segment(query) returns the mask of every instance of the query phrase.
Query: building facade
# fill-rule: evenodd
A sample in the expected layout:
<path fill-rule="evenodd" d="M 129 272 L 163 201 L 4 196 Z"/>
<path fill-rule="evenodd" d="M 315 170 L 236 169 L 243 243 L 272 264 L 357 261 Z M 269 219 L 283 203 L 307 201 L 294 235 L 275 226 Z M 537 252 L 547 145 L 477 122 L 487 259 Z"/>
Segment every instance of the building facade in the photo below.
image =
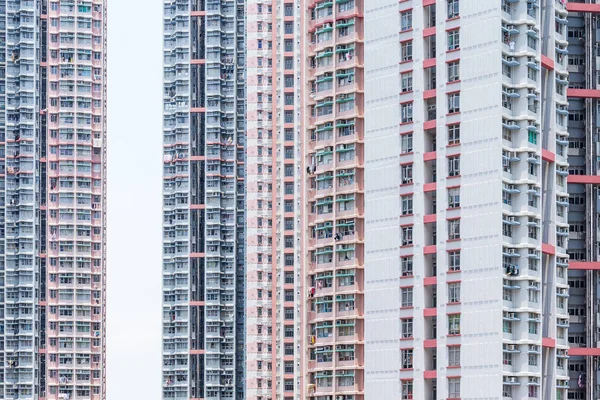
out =
<path fill-rule="evenodd" d="M 0 140 L 2 147 L 0 163 L 1 220 L 0 273 L 0 399 L 105 399 L 105 344 L 106 184 L 106 2 L 101 0 L 41 1 L 12 0 L 0 2 L 0 32 L 2 47 L 0 58 Z"/>
<path fill-rule="evenodd" d="M 308 1 L 306 12 L 306 78 L 304 156 L 304 176 L 306 199 L 304 222 L 305 239 L 304 295 L 306 299 L 304 350 L 303 354 L 307 380 L 305 397 L 317 400 L 364 400 L 364 388 L 365 303 L 364 296 L 365 239 L 364 206 L 364 68 L 365 60 L 363 0 L 335 1 Z"/>
<path fill-rule="evenodd" d="M 278 1 L 249 2 L 247 12 L 247 213 L 247 262 L 246 399 L 257 400 L 277 399 L 286 400 L 299 398 L 302 381 L 301 372 L 302 355 L 300 348 L 303 325 L 302 282 L 303 196 L 302 166 L 303 142 L 303 82 L 302 78 L 304 31 L 301 1 Z"/>
<path fill-rule="evenodd" d="M 569 58 L 568 62 L 569 80 L 569 146 L 568 153 L 569 165 L 568 191 L 570 195 L 569 203 L 569 250 L 570 262 L 568 275 L 570 288 L 569 312 L 570 316 L 569 339 L 571 357 L 569 361 L 570 380 L 569 399 L 595 400 L 600 396 L 600 389 L 597 363 L 600 352 L 598 348 L 599 322 L 597 317 L 599 309 L 598 290 L 598 271 L 600 267 L 598 255 L 598 193 L 597 186 L 600 182 L 598 178 L 598 101 L 600 91 L 598 75 L 598 50 L 597 29 L 600 12 L 600 5 L 592 1 L 579 3 L 566 3 L 569 12 L 567 39 L 569 43 Z"/>
<path fill-rule="evenodd" d="M 567 11 L 562 1 L 379 1 L 365 4 L 365 94 L 365 278 L 365 397 L 384 398 L 387 393 L 398 393 L 401 399 L 478 398 L 484 393 L 505 398 L 566 399 L 569 377 L 567 362 L 569 314 L 567 272 L 568 261 L 567 122 Z"/>
<path fill-rule="evenodd" d="M 245 1 L 185 0 L 164 1 L 164 111 L 163 134 L 164 153 L 163 188 L 163 397 L 178 399 L 219 399 L 242 398 L 245 372 L 245 180 L 245 29 Z"/>
<path fill-rule="evenodd" d="M 165 0 L 164 244 L 164 398 L 279 400 L 356 400 L 395 393 L 402 399 L 474 398 L 488 392 L 508 398 L 598 399 L 598 285 L 597 117 L 598 85 L 596 36 L 600 3 L 556 0 L 377 0 L 276 0 L 254 1 Z"/>

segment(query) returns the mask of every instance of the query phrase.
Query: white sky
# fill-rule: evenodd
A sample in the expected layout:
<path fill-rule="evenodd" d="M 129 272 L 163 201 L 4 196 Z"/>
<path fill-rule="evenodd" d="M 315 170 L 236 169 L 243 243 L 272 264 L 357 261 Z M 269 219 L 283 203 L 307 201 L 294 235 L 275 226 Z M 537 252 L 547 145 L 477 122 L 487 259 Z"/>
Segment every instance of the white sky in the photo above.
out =
<path fill-rule="evenodd" d="M 162 0 L 109 0 L 108 5 L 108 217 L 107 360 L 107 386 L 108 400 L 142 399 L 147 400 L 161 400 L 161 229 L 162 99 Z"/>

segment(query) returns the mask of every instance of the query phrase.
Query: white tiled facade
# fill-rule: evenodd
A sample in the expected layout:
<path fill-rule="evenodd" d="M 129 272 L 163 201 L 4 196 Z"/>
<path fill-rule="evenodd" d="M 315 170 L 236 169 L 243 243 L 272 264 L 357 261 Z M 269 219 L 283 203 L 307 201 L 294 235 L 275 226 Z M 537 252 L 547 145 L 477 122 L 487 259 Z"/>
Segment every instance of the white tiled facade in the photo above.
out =
<path fill-rule="evenodd" d="M 382 0 L 365 3 L 365 96 L 366 112 L 365 150 L 365 284 L 365 397 L 385 397 L 386 393 L 398 393 L 401 399 L 478 398 L 484 393 L 505 398 L 565 399 L 568 376 L 567 362 L 568 290 L 566 278 L 567 257 L 566 156 L 566 44 L 557 30 L 567 13 L 562 2 L 489 2 L 457 0 L 431 2 Z"/>

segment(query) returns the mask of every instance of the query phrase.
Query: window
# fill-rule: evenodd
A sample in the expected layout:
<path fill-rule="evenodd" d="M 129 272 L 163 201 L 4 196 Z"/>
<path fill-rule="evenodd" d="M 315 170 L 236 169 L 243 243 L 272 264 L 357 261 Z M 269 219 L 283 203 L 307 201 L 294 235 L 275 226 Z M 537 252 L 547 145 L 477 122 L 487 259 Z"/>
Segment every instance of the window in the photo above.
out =
<path fill-rule="evenodd" d="M 284 155 L 285 159 L 293 159 L 294 157 L 294 147 L 285 147 L 284 151 Z"/>
<path fill-rule="evenodd" d="M 448 191 L 448 208 L 456 208 L 460 207 L 460 188 L 449 188 Z"/>
<path fill-rule="evenodd" d="M 537 39 L 534 37 L 528 35 L 527 38 L 527 46 L 534 50 L 538 49 L 537 48 Z"/>
<path fill-rule="evenodd" d="M 413 151 L 413 136 L 412 132 L 407 134 L 401 135 L 401 150 L 403 154 L 412 153 Z"/>
<path fill-rule="evenodd" d="M 287 16 L 293 16 L 294 14 L 294 9 L 293 4 L 287 3 L 285 4 L 284 5 L 284 15 Z"/>
<path fill-rule="evenodd" d="M 508 237 L 512 237 L 512 226 L 509 224 L 505 222 L 503 222 L 503 235 Z"/>
<path fill-rule="evenodd" d="M 450 346 L 452 347 L 448 347 L 448 366 L 451 367 L 456 367 L 460 366 L 460 347 L 458 346 Z"/>
<path fill-rule="evenodd" d="M 538 333 L 538 323 L 534 321 L 529 321 L 528 324 L 528 330 L 529 334 L 537 335 Z"/>
<path fill-rule="evenodd" d="M 448 176 L 452 177 L 461 175 L 460 174 L 460 156 L 450 156 L 452 157 L 448 157 Z"/>
<path fill-rule="evenodd" d="M 284 167 L 284 171 L 285 177 L 293 177 L 294 175 L 294 166 L 290 164 L 286 164 Z M 259 167 L 260 169 L 260 166 Z M 260 174 L 260 171 L 259 172 Z"/>
<path fill-rule="evenodd" d="M 287 374 L 293 374 L 294 372 L 294 365 L 293 361 L 285 361 L 284 364 L 284 372 Z"/>
<path fill-rule="evenodd" d="M 507 61 L 502 63 L 502 71 L 503 75 L 509 77 L 509 78 L 512 77 L 512 73 L 513 69 L 510 65 L 507 64 L 509 60 L 503 59 Z"/>
<path fill-rule="evenodd" d="M 413 59 L 412 50 L 412 41 L 408 41 L 406 42 L 402 42 L 401 45 L 401 61 L 403 62 L 407 62 L 412 60 Z"/>
<path fill-rule="evenodd" d="M 533 160 L 533 162 L 528 162 L 528 171 L 529 175 L 536 176 L 538 176 L 538 166 L 539 160 L 536 160 L 538 159 L 534 157 Z"/>
<path fill-rule="evenodd" d="M 408 10 L 400 13 L 401 17 L 401 31 L 406 31 L 412 29 L 412 10 Z"/>
<path fill-rule="evenodd" d="M 402 215 L 412 215 L 413 213 L 413 195 L 406 195 L 401 197 L 402 199 Z"/>
<path fill-rule="evenodd" d="M 528 237 L 532 239 L 538 239 L 539 233 L 539 220 L 535 219 L 536 218 L 529 217 L 528 222 Z"/>
<path fill-rule="evenodd" d="M 515 190 L 514 185 L 504 184 L 503 187 L 503 203 L 508 205 L 512 205 L 512 192 Z"/>
<path fill-rule="evenodd" d="M 447 37 L 448 43 L 447 41 L 448 46 L 448 50 L 455 50 L 459 48 L 459 29 L 454 29 L 456 30 L 452 30 L 447 33 Z"/>
<path fill-rule="evenodd" d="M 287 52 L 293 52 L 293 44 L 294 46 L 293 40 L 289 39 L 284 39 L 284 51 Z M 271 44 L 269 44 L 269 48 L 271 48 Z"/>
<path fill-rule="evenodd" d="M 538 74 L 536 69 L 529 67 L 527 69 L 527 75 L 530 80 L 537 82 L 537 78 Z"/>
<path fill-rule="evenodd" d="M 287 195 L 293 195 L 294 193 L 294 183 L 292 182 L 285 182 L 284 187 L 284 193 Z"/>
<path fill-rule="evenodd" d="M 413 305 L 413 290 L 412 286 L 407 288 L 401 288 L 401 306 L 404 307 L 412 307 Z"/>
<path fill-rule="evenodd" d="M 337 11 L 341 12 L 339 13 L 352 10 L 355 7 L 354 0 L 349 0 L 351 1 L 346 1 L 339 4 L 339 10 Z"/>
<path fill-rule="evenodd" d="M 528 206 L 537 208 L 538 206 L 539 188 L 534 185 L 529 185 L 528 196 Z"/>
<path fill-rule="evenodd" d="M 451 240 L 455 240 L 460 239 L 460 219 L 456 219 L 452 220 L 448 220 L 448 239 Z"/>
<path fill-rule="evenodd" d="M 290 271 L 286 271 L 284 276 L 285 276 L 284 280 L 285 284 L 294 284 L 294 273 Z"/>
<path fill-rule="evenodd" d="M 448 19 L 455 18 L 459 16 L 459 0 L 448 0 Z"/>
<path fill-rule="evenodd" d="M 539 389 L 538 386 L 535 386 L 532 385 L 528 386 L 528 397 L 531 398 L 538 398 Z"/>
<path fill-rule="evenodd" d="M 448 252 L 448 259 L 449 271 L 460 271 L 460 251 L 452 251 Z"/>
<path fill-rule="evenodd" d="M 529 289 L 528 292 L 528 298 L 529 302 L 534 303 L 538 303 L 539 301 L 539 291 L 536 289 Z"/>
<path fill-rule="evenodd" d="M 456 124 L 452 125 L 448 125 L 448 144 L 451 145 L 455 145 L 460 143 L 460 125 Z"/>
<path fill-rule="evenodd" d="M 294 354 L 294 344 L 292 343 L 285 343 L 284 346 L 284 355 L 289 356 L 293 356 Z"/>
<path fill-rule="evenodd" d="M 503 140 L 508 140 L 506 141 L 512 142 L 512 132 L 511 130 L 504 127 L 503 126 L 502 132 L 502 136 Z"/>
<path fill-rule="evenodd" d="M 412 369 L 413 367 L 413 349 L 403 349 L 402 351 L 401 349 L 402 364 L 401 368 L 404 369 Z"/>
<path fill-rule="evenodd" d="M 401 261 L 402 275 L 403 276 L 412 276 L 413 274 L 413 257 L 411 256 L 405 256 L 407 257 L 402 257 Z"/>
<path fill-rule="evenodd" d="M 448 82 L 455 82 L 460 80 L 459 67 L 459 61 L 452 61 L 454 62 L 450 62 L 447 64 L 448 70 Z"/>
<path fill-rule="evenodd" d="M 406 164 L 408 165 L 403 165 L 401 166 L 402 180 L 402 184 L 412 184 L 413 180 L 413 165 L 411 164 Z"/>
<path fill-rule="evenodd" d="M 413 229 L 412 225 L 407 227 L 402 227 L 402 246 L 406 246 L 414 244 L 413 243 Z"/>
<path fill-rule="evenodd" d="M 414 103 L 410 102 L 409 103 L 405 103 L 401 105 L 401 122 L 404 123 L 409 123 L 413 121 L 413 104 Z"/>
<path fill-rule="evenodd" d="M 286 35 L 289 34 L 293 34 L 294 32 L 294 27 L 293 22 L 289 21 L 286 21 L 284 24 L 284 31 Z"/>
<path fill-rule="evenodd" d="M 460 282 L 457 282 L 453 283 L 449 283 L 448 286 L 448 302 L 451 303 L 459 303 L 460 301 Z"/>
<path fill-rule="evenodd" d="M 284 337 L 289 338 L 293 338 L 294 336 L 294 327 L 290 325 L 286 325 L 284 328 Z M 267 332 L 270 334 L 272 332 Z M 270 327 L 269 326 L 269 331 L 270 331 Z"/>
<path fill-rule="evenodd" d="M 448 334 L 451 335 L 459 335 L 460 333 L 460 314 L 450 314 L 452 315 L 448 315 Z"/>
<path fill-rule="evenodd" d="M 402 400 L 412 400 L 413 398 L 413 381 L 411 380 L 403 380 L 402 383 Z"/>
<path fill-rule="evenodd" d="M 285 320 L 293 320 L 294 318 L 294 308 L 285 308 L 284 311 L 284 316 Z"/>
<path fill-rule="evenodd" d="M 412 318 L 409 318 L 405 319 L 401 319 L 402 334 L 402 338 L 412 338 L 413 336 L 413 320 Z"/>
<path fill-rule="evenodd" d="M 403 92 L 411 92 L 413 89 L 413 75 L 411 70 L 410 72 L 406 72 L 401 74 L 402 93 Z"/>
<path fill-rule="evenodd" d="M 294 380 L 292 379 L 285 379 L 284 382 L 284 390 L 287 391 L 293 391 L 294 389 Z M 293 370 L 293 365 L 292 368 Z"/>
<path fill-rule="evenodd" d="M 460 112 L 460 93 L 450 93 L 452 94 L 448 94 L 448 113 L 451 113 L 449 114 Z"/>
<path fill-rule="evenodd" d="M 528 364 L 531 366 L 538 366 L 539 361 L 538 354 L 530 353 L 528 355 Z"/>
<path fill-rule="evenodd" d="M 460 378 L 448 378 L 448 397 L 451 398 L 460 398 Z"/>

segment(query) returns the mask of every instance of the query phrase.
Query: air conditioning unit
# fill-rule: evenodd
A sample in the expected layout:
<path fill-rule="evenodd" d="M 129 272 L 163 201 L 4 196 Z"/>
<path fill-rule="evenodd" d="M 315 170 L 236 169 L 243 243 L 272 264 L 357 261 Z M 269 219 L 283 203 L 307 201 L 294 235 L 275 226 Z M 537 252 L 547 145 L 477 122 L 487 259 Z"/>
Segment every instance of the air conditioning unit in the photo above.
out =
<path fill-rule="evenodd" d="M 515 249 L 513 248 L 509 248 L 508 250 L 507 248 L 507 253 L 509 254 L 513 254 L 515 253 Z M 508 217 L 511 218 L 515 218 L 513 217 Z"/>
<path fill-rule="evenodd" d="M 507 349 L 510 351 L 515 351 L 516 349 L 516 345 L 514 344 L 509 344 L 508 346 L 507 344 Z"/>
<path fill-rule="evenodd" d="M 516 222 L 516 217 L 514 216 L 508 216 L 508 219 L 507 217 L 508 222 Z M 509 249 L 513 251 L 511 252 L 514 252 L 514 249 Z"/>
<path fill-rule="evenodd" d="M 508 380 L 509 383 L 517 383 L 517 378 L 515 377 L 509 377 Z"/>
<path fill-rule="evenodd" d="M 506 29 L 507 28 L 509 30 L 515 30 L 515 26 L 513 25 L 507 25 Z"/>
<path fill-rule="evenodd" d="M 509 62 L 515 62 L 517 61 L 516 58 L 511 56 L 512 57 L 508 57 L 507 60 Z"/>

